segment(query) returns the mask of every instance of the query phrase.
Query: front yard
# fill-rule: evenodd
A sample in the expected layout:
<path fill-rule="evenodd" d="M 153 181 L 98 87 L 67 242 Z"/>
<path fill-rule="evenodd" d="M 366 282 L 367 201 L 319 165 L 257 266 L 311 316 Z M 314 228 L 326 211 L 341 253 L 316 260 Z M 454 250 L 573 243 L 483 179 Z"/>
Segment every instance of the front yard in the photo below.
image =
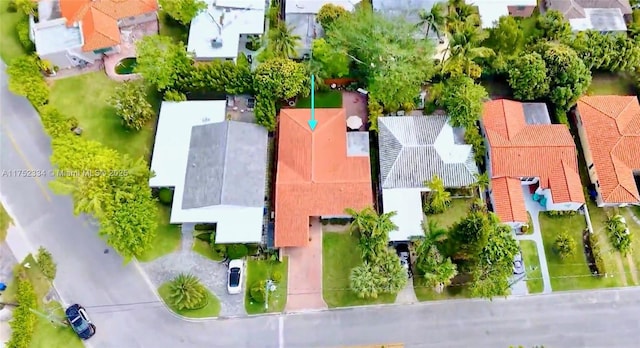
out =
<path fill-rule="evenodd" d="M 451 285 L 445 288 L 443 292 L 439 293 L 435 291 L 433 287 L 425 286 L 424 278 L 417 275 L 413 277 L 415 295 L 419 301 L 433 301 L 455 299 L 462 299 L 471 298 L 470 291 L 468 285 L 470 278 L 467 276 L 462 275 L 454 278 Z"/>
<path fill-rule="evenodd" d="M 163 284 L 158 288 L 158 292 L 160 296 L 166 305 L 174 312 L 185 317 L 190 318 L 205 318 L 216 317 L 219 315 L 221 307 L 220 302 L 217 297 L 208 290 L 207 290 L 207 304 L 203 307 L 199 309 L 189 310 L 180 310 L 171 305 L 171 301 L 169 300 L 170 290 L 170 283 L 168 282 Z"/>
<path fill-rule="evenodd" d="M 619 274 L 615 273 L 616 268 L 610 268 L 612 263 L 610 249 L 608 241 L 597 236 L 602 252 L 602 256 L 608 268 L 607 272 L 615 272 L 606 276 L 598 277 L 591 275 L 585 254 L 582 239 L 582 233 L 586 227 L 585 217 L 582 215 L 550 217 L 542 212 L 539 217 L 550 276 L 553 291 L 588 289 L 623 286 L 624 284 Z M 554 249 L 554 244 L 556 236 L 560 231 L 567 231 L 574 240 L 577 246 L 575 254 L 562 261 Z"/>
<path fill-rule="evenodd" d="M 50 103 L 63 113 L 77 118 L 83 131 L 82 136 L 101 143 L 115 149 L 124 154 L 128 154 L 136 158 L 142 156 L 148 160 L 150 156 L 155 127 L 155 119 L 139 131 L 126 129 L 122 124 L 121 120 L 115 113 L 115 109 L 109 105 L 108 100 L 114 93 L 116 88 L 119 83 L 108 78 L 104 72 L 94 72 L 57 80 L 53 83 L 51 90 Z M 155 93 L 149 93 L 149 101 L 158 109 L 160 102 Z"/>
<path fill-rule="evenodd" d="M 433 220 L 437 222 L 439 226 L 444 228 L 448 228 L 454 223 L 458 221 L 467 215 L 471 204 L 473 202 L 473 198 L 453 198 L 450 206 L 444 213 L 431 215 L 427 215 L 427 220 Z"/>
<path fill-rule="evenodd" d="M 339 307 L 368 305 L 386 303 L 394 303 L 396 296 L 395 294 L 382 294 L 376 299 L 363 299 L 358 297 L 350 288 L 350 277 L 351 269 L 362 264 L 362 260 L 358 246 L 358 237 L 349 233 L 343 232 L 323 232 L 323 297 L 329 308 Z"/>
<path fill-rule="evenodd" d="M 278 312 L 284 311 L 287 298 L 288 259 L 284 258 L 281 262 L 275 262 L 267 260 L 260 260 L 250 259 L 247 263 L 247 274 L 245 286 L 245 308 L 248 314 L 260 314 Z M 275 291 L 269 293 L 269 302 L 268 309 L 265 308 L 265 304 L 255 301 L 251 298 L 250 291 L 255 284 L 268 279 L 269 278 L 277 282 Z"/>
<path fill-rule="evenodd" d="M 338 108 L 342 107 L 342 92 L 340 91 L 330 90 L 332 91 L 320 92 L 315 92 L 315 108 Z M 311 100 L 310 96 L 306 98 L 299 98 L 296 104 L 296 108 L 311 108 Z"/>
<path fill-rule="evenodd" d="M 539 257 L 535 241 L 526 240 L 522 240 L 519 242 L 524 262 L 525 268 L 527 271 L 527 278 L 526 282 L 529 293 L 541 293 L 543 290 L 543 284 L 542 273 L 540 267 Z"/>
<path fill-rule="evenodd" d="M 139 261 L 148 262 L 177 250 L 180 246 L 181 239 L 182 235 L 181 230 L 179 225 L 169 224 L 171 208 L 157 202 L 158 210 L 158 226 L 156 230 L 156 236 L 150 248 L 142 255 L 138 259 Z"/>

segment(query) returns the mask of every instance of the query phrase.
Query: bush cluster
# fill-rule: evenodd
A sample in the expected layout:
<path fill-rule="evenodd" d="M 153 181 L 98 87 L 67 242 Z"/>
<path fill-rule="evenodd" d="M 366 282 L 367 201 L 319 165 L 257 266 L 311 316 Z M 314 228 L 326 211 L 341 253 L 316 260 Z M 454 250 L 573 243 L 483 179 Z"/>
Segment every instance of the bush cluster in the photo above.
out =
<path fill-rule="evenodd" d="M 551 217 L 571 216 L 573 216 L 577 215 L 577 211 L 572 210 L 562 211 L 550 210 L 544 212 L 546 216 Z"/>
<path fill-rule="evenodd" d="M 31 343 L 35 328 L 37 316 L 29 310 L 37 308 L 37 297 L 33 286 L 26 277 L 23 268 L 16 278 L 17 286 L 16 302 L 19 304 L 13 312 L 13 318 L 10 322 L 11 332 L 11 336 L 9 340 L 6 344 L 7 347 L 16 348 L 28 348 Z"/>
<path fill-rule="evenodd" d="M 599 275 L 606 275 L 606 269 L 604 260 L 602 256 L 602 251 L 599 243 L 594 233 L 588 233 L 589 243 L 591 247 L 591 251 L 595 261 L 595 266 Z"/>
<path fill-rule="evenodd" d="M 174 194 L 173 190 L 172 190 L 168 188 L 161 188 L 158 192 L 158 198 L 161 203 L 165 205 L 169 206 L 172 204 L 173 198 L 173 194 Z"/>
<path fill-rule="evenodd" d="M 258 303 L 265 303 L 266 299 L 266 281 L 262 280 L 255 283 L 253 285 L 250 290 L 250 295 L 252 300 Z"/>
<path fill-rule="evenodd" d="M 27 16 L 23 16 L 20 20 L 16 25 L 16 31 L 20 42 L 24 49 L 28 52 L 33 52 L 35 49 L 35 44 L 31 41 L 29 33 L 30 29 L 30 25 L 29 20 Z"/>
<path fill-rule="evenodd" d="M 36 259 L 39 267 L 44 276 L 50 280 L 52 280 L 55 278 L 57 271 L 57 266 L 53 259 L 51 253 L 43 247 L 40 247 L 36 256 Z"/>

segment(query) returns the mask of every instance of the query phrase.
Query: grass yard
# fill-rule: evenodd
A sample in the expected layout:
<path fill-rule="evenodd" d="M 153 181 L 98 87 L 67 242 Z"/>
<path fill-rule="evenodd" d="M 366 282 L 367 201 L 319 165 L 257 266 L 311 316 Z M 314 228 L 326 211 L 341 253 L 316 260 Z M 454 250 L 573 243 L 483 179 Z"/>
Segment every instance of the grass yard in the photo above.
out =
<path fill-rule="evenodd" d="M 363 299 L 358 297 L 354 292 L 350 290 L 350 273 L 352 268 L 359 266 L 362 262 L 361 256 L 357 245 L 358 241 L 358 237 L 349 233 L 341 233 L 323 232 L 323 297 L 329 308 L 352 306 L 367 305 L 385 303 L 394 303 L 397 294 L 382 294 L 376 299 Z"/>
<path fill-rule="evenodd" d="M 527 273 L 527 280 L 526 282 L 529 293 L 541 293 L 543 290 L 543 284 L 542 275 L 540 267 L 539 257 L 535 241 L 526 240 L 522 240 L 519 242 Z"/>
<path fill-rule="evenodd" d="M 597 277 L 592 276 L 588 267 L 582 241 L 582 232 L 586 227 L 586 222 L 583 215 L 555 217 L 549 217 L 544 214 L 540 214 L 540 222 L 546 255 L 553 291 L 588 289 L 610 287 L 615 287 L 624 285 L 619 276 Z M 554 242 L 558 232 L 566 230 L 576 242 L 577 248 L 576 253 L 572 256 L 564 260 L 560 259 L 553 249 Z M 603 245 L 602 249 L 605 262 L 609 267 L 606 250 L 610 249 Z M 599 238 L 600 243 L 609 243 Z"/>
<path fill-rule="evenodd" d="M 16 26 L 23 14 L 17 12 L 15 13 L 11 13 L 7 11 L 7 7 L 8 1 L 2 1 L 0 4 L 0 56 L 6 64 L 10 64 L 11 60 L 27 53 L 20 42 L 17 35 Z"/>
<path fill-rule="evenodd" d="M 247 274 L 245 286 L 245 308 L 248 314 L 260 314 L 278 312 L 284 311 L 287 299 L 288 258 L 285 258 L 280 262 L 275 263 L 267 260 L 258 260 L 250 259 L 247 263 Z M 254 285 L 260 281 L 266 280 L 274 275 L 277 271 L 281 274 L 281 279 L 276 285 L 276 290 L 269 293 L 269 308 L 265 310 L 265 304 L 253 301 L 250 295 L 250 290 Z"/>
<path fill-rule="evenodd" d="M 223 256 L 213 250 L 210 243 L 204 241 L 194 237 L 194 243 L 192 249 L 197 253 L 204 257 L 214 261 L 221 261 L 225 258 Z"/>
<path fill-rule="evenodd" d="M 593 75 L 592 82 L 587 92 L 588 95 L 635 95 L 633 81 L 627 76 L 621 74 L 617 74 L 600 72 L 595 72 Z"/>
<path fill-rule="evenodd" d="M 71 328 L 66 326 L 54 326 L 47 320 L 41 317 L 37 317 L 34 334 L 29 348 L 47 348 L 54 347 L 77 348 L 83 348 L 84 345 Z M 56 301 L 53 301 L 46 305 L 46 308 L 56 314 L 57 317 L 62 318 L 64 317 L 64 311 L 60 303 Z"/>
<path fill-rule="evenodd" d="M 179 310 L 170 304 L 169 300 L 170 288 L 170 283 L 168 282 L 162 285 L 158 288 L 158 292 L 160 296 L 167 306 L 174 312 L 182 316 L 189 318 L 203 318 L 218 317 L 221 307 L 220 303 L 216 296 L 207 290 L 208 304 L 202 308 L 193 310 Z"/>
<path fill-rule="evenodd" d="M 109 105 L 108 100 L 114 93 L 116 88 L 119 83 L 108 78 L 104 72 L 94 72 L 55 81 L 51 89 L 51 104 L 64 113 L 77 118 L 83 131 L 83 136 L 113 148 L 124 154 L 128 154 L 135 157 L 143 156 L 149 159 L 155 127 L 155 119 L 140 131 L 126 129 L 122 124 L 121 120 L 115 113 L 115 109 Z M 159 101 L 155 93 L 150 93 L 150 102 L 158 109 Z"/>
<path fill-rule="evenodd" d="M 439 226 L 446 228 L 450 227 L 451 225 L 467 215 L 470 206 L 473 201 L 473 198 L 453 198 L 450 206 L 444 213 L 431 215 L 427 215 L 427 220 L 435 220 Z"/>
<path fill-rule="evenodd" d="M 315 107 L 320 108 L 338 108 L 342 107 L 342 95 L 341 91 L 335 91 L 331 91 L 323 92 L 315 92 Z M 299 98 L 296 104 L 296 108 L 311 108 L 311 100 L 310 96 L 306 98 Z"/>
<path fill-rule="evenodd" d="M 181 230 L 179 225 L 171 224 L 169 222 L 171 209 L 161 203 L 157 203 L 158 207 L 158 226 L 156 232 L 156 236 L 150 249 L 138 258 L 139 261 L 148 262 L 177 250 L 180 246 L 181 239 L 182 235 Z"/>
<path fill-rule="evenodd" d="M 628 279 L 629 285 L 640 285 L 640 272 L 637 271 L 640 269 L 640 225 L 633 219 L 634 215 L 633 208 L 618 208 L 618 213 L 625 217 L 632 239 L 632 248 L 630 253 L 626 257 L 622 256 L 625 273 Z M 635 214 L 640 219 L 640 212 Z"/>
<path fill-rule="evenodd" d="M 4 241 L 6 239 L 7 231 L 9 227 L 9 226 L 12 222 L 11 218 L 6 211 L 2 205 L 1 203 L 0 205 L 0 243 Z"/>
<path fill-rule="evenodd" d="M 455 299 L 461 299 L 472 298 L 468 286 L 464 285 L 453 285 L 445 288 L 443 292 L 439 293 L 435 291 L 432 287 L 428 287 L 424 285 L 424 281 L 422 277 L 418 276 L 414 276 L 413 280 L 414 282 L 414 289 L 416 296 L 419 301 L 433 301 Z"/>

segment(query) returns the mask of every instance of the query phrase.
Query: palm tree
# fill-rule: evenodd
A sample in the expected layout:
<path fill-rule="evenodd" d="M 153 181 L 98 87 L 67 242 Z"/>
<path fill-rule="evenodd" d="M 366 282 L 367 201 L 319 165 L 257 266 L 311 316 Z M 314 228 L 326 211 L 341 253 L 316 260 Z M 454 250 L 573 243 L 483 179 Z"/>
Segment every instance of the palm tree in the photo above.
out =
<path fill-rule="evenodd" d="M 472 184 L 472 188 L 476 189 L 477 188 L 480 192 L 481 193 L 489 186 L 490 182 L 490 180 L 488 175 L 485 171 L 485 173 L 478 173 L 474 175 L 476 181 Z"/>
<path fill-rule="evenodd" d="M 391 219 L 397 212 L 393 212 L 378 214 L 372 207 L 368 207 L 358 212 L 350 208 L 345 209 L 345 212 L 350 215 L 354 219 L 351 225 L 350 229 L 352 233 L 356 231 L 360 234 L 359 244 L 362 254 L 363 259 L 368 261 L 375 260 L 377 255 L 381 254 L 387 248 L 389 232 L 398 229 Z"/>
<path fill-rule="evenodd" d="M 481 20 L 477 8 L 472 5 L 466 4 L 464 0 L 449 0 L 447 6 L 446 26 L 449 33 L 453 33 L 458 31 L 467 24 L 470 24 L 476 26 L 480 26 Z"/>
<path fill-rule="evenodd" d="M 451 74 L 465 75 L 474 79 L 480 77 L 482 68 L 474 61 L 479 58 L 488 58 L 495 54 L 493 50 L 489 48 L 481 46 L 482 42 L 488 37 L 488 33 L 480 28 L 468 23 L 462 30 L 452 33 L 449 43 L 449 55 L 442 65 L 442 70 Z"/>
<path fill-rule="evenodd" d="M 290 57 L 296 56 L 301 37 L 292 33 L 294 27 L 288 26 L 283 22 L 279 22 L 277 26 L 269 31 L 268 36 L 270 46 L 273 54 L 277 57 L 289 58 Z"/>
<path fill-rule="evenodd" d="M 198 278 L 191 274 L 181 273 L 169 283 L 169 290 L 170 288 L 169 297 L 170 304 L 180 310 L 187 310 L 200 308 L 207 304 L 207 291 L 201 283 Z"/>
<path fill-rule="evenodd" d="M 457 274 L 457 268 L 449 258 L 444 258 L 441 253 L 438 244 L 447 239 L 447 230 L 441 227 L 433 220 L 428 220 L 428 224 L 423 224 L 423 231 L 424 237 L 415 241 L 414 242 L 417 257 L 415 262 L 418 272 L 425 278 L 428 285 L 435 287 L 438 292 L 442 291 L 444 287 L 450 284 L 450 280 Z"/>
<path fill-rule="evenodd" d="M 374 299 L 378 297 L 378 291 L 379 275 L 369 263 L 365 261 L 362 265 L 356 267 L 351 270 L 350 279 L 350 288 L 361 298 L 372 298 Z"/>
<path fill-rule="evenodd" d="M 425 181 L 424 185 L 429 188 L 427 199 L 425 203 L 424 209 L 426 213 L 431 214 L 438 214 L 444 212 L 451 202 L 451 196 L 450 192 L 446 191 L 444 184 L 441 178 L 436 175 L 434 175 L 431 180 Z"/>
<path fill-rule="evenodd" d="M 439 40 L 440 38 L 440 34 L 446 22 L 445 9 L 444 5 L 441 3 L 434 4 L 429 12 L 425 11 L 424 9 L 419 12 L 419 16 L 420 20 L 418 24 L 419 27 L 424 29 L 426 25 L 426 37 L 428 37 L 431 29 L 435 31 Z"/>

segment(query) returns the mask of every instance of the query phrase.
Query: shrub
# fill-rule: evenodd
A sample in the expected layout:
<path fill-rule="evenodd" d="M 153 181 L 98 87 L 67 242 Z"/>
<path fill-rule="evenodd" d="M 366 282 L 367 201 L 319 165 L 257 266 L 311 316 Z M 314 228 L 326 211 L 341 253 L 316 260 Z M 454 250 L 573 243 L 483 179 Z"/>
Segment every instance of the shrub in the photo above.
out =
<path fill-rule="evenodd" d="M 247 244 L 248 251 L 248 255 L 252 256 L 258 254 L 259 249 L 259 245 L 255 244 L 249 244 L 248 246 Z"/>
<path fill-rule="evenodd" d="M 35 48 L 34 44 L 31 40 L 29 36 L 30 26 L 29 22 L 28 17 L 24 16 L 16 25 L 16 31 L 20 42 L 24 49 L 28 52 L 33 52 Z"/>
<path fill-rule="evenodd" d="M 37 109 L 49 102 L 49 88 L 40 70 L 38 62 L 38 58 L 31 55 L 25 55 L 12 60 L 7 69 L 9 90 L 14 93 L 26 97 Z"/>
<path fill-rule="evenodd" d="M 117 87 L 114 95 L 109 99 L 109 103 L 116 109 L 116 114 L 121 118 L 124 125 L 128 128 L 135 130 L 141 130 L 155 115 L 152 105 L 148 102 L 146 88 L 144 84 L 137 82 L 133 82 L 129 81 L 122 84 Z"/>
<path fill-rule="evenodd" d="M 163 97 L 164 101 L 173 101 L 177 102 L 182 101 L 186 101 L 187 99 L 186 95 L 185 94 L 178 91 L 170 90 L 169 90 L 165 92 Z"/>
<path fill-rule="evenodd" d="M 50 280 L 54 280 L 57 270 L 57 266 L 53 259 L 52 255 L 49 251 L 42 247 L 40 247 L 36 256 L 37 263 L 40 268 L 42 273 Z"/>
<path fill-rule="evenodd" d="M 577 211 L 572 210 L 564 211 L 558 211 L 550 210 L 544 212 L 546 216 L 551 217 L 573 216 L 577 215 Z"/>
<path fill-rule="evenodd" d="M 18 348 L 28 348 L 31 343 L 37 318 L 35 314 L 29 310 L 37 308 L 37 297 L 33 286 L 28 280 L 24 274 L 24 268 L 16 278 L 17 287 L 16 300 L 18 305 L 13 312 L 13 318 L 10 322 L 11 332 L 11 336 L 9 340 L 6 344 L 7 347 Z"/>
<path fill-rule="evenodd" d="M 250 295 L 252 300 L 258 303 L 265 303 L 266 299 L 266 281 L 259 281 L 252 286 L 250 290 Z"/>
<path fill-rule="evenodd" d="M 216 227 L 216 224 L 214 223 L 205 223 L 203 224 L 196 224 L 193 228 L 197 231 L 205 230 L 206 231 L 215 231 Z"/>
<path fill-rule="evenodd" d="M 159 200 L 162 204 L 170 206 L 173 200 L 173 194 L 174 194 L 173 190 L 172 190 L 168 188 L 161 188 L 158 193 L 158 196 Z"/>
<path fill-rule="evenodd" d="M 189 310 L 198 309 L 206 306 L 208 301 L 207 290 L 200 282 L 198 278 L 191 274 L 181 273 L 170 282 L 170 289 L 169 298 L 170 304 L 180 310 Z"/>
<path fill-rule="evenodd" d="M 52 138 L 58 137 L 62 135 L 69 134 L 72 130 L 78 126 L 78 120 L 74 117 L 68 117 L 64 115 L 57 109 L 51 105 L 47 105 L 40 108 L 40 114 L 41 120 L 46 131 Z"/>
<path fill-rule="evenodd" d="M 608 218 L 607 223 L 607 229 L 609 233 L 609 238 L 611 243 L 613 247 L 625 256 L 631 249 L 631 235 L 628 230 L 626 225 L 622 221 L 622 216 L 618 215 L 615 215 Z"/>
<path fill-rule="evenodd" d="M 7 4 L 7 12 L 12 13 L 16 13 L 17 11 L 17 7 L 15 1 L 16 0 L 9 0 Z"/>
<path fill-rule="evenodd" d="M 209 231 L 194 231 L 193 236 L 198 239 L 208 243 L 213 239 L 215 239 L 215 236 L 212 237 L 213 232 Z"/>
<path fill-rule="evenodd" d="M 248 255 L 248 249 L 246 245 L 242 244 L 232 244 L 227 247 L 227 257 L 230 259 L 240 259 Z"/>
<path fill-rule="evenodd" d="M 530 228 L 529 225 L 526 224 L 521 226 L 521 231 L 522 233 L 526 233 L 528 232 Z"/>
<path fill-rule="evenodd" d="M 212 243 L 211 241 L 210 243 L 215 253 L 219 254 L 217 255 L 226 256 L 227 254 L 227 246 L 224 244 L 216 244 L 212 241 L 215 239 L 215 233 L 212 233 L 211 236 Z"/>
<path fill-rule="evenodd" d="M 557 252 L 561 259 L 565 259 L 575 254 L 577 247 L 577 243 L 565 230 L 557 235 L 555 241 L 554 246 L 554 250 Z"/>
<path fill-rule="evenodd" d="M 603 275 L 606 274 L 606 268 L 602 254 L 601 248 L 596 236 L 592 233 L 588 233 L 589 243 L 591 247 L 591 251 L 595 261 L 595 266 L 599 275 Z"/>
<path fill-rule="evenodd" d="M 271 277 L 274 282 L 279 283 L 282 281 L 283 277 L 282 272 L 278 271 L 274 271 Z"/>

